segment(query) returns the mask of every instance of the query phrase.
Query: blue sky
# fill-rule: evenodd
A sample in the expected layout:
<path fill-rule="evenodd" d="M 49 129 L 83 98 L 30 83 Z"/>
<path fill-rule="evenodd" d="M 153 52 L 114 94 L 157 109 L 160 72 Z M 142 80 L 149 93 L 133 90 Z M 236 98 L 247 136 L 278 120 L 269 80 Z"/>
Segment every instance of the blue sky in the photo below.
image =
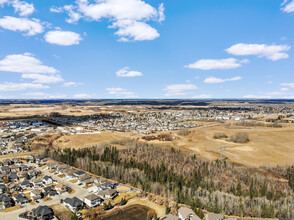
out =
<path fill-rule="evenodd" d="M 49 99 L 60 98 L 232 98 L 294 98 L 294 56 L 293 52 L 294 38 L 294 0 L 258 0 L 186 0 L 182 2 L 173 0 L 166 1 L 152 0 L 79 0 L 75 1 L 55 0 L 0 0 L 0 98 L 45 98 Z"/>

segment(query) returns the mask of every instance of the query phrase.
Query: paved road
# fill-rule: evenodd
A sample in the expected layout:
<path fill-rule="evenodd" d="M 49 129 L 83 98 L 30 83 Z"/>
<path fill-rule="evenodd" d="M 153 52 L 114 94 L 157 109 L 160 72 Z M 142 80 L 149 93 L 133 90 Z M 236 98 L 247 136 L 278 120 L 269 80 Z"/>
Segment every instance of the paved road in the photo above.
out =
<path fill-rule="evenodd" d="M 41 202 L 34 205 L 28 204 L 27 205 L 27 206 L 23 208 L 19 209 L 9 212 L 0 212 L 0 219 L 8 219 L 6 220 L 18 219 L 18 215 L 26 211 L 32 210 L 32 209 L 37 207 L 40 205 L 46 205 L 50 206 L 60 202 L 61 199 L 76 197 L 83 199 L 82 198 L 89 194 L 87 190 L 82 187 L 70 182 L 51 173 L 46 169 L 42 169 L 38 167 L 35 167 L 36 170 L 40 171 L 45 175 L 51 176 L 51 177 L 59 182 L 60 182 L 71 187 L 71 188 L 76 192 L 70 195 L 68 193 L 64 193 L 60 195 L 56 196 L 51 200 L 46 202 L 40 201 Z"/>

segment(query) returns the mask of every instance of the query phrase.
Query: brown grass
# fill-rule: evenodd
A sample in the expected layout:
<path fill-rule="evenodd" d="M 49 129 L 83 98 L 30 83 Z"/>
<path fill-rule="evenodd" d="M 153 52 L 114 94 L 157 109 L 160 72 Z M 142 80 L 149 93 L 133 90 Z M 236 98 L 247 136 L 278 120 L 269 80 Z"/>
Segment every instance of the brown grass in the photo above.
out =
<path fill-rule="evenodd" d="M 194 129 L 187 137 L 182 137 L 178 140 L 174 141 L 174 143 L 185 148 L 191 149 L 199 155 L 208 159 L 213 160 L 222 158 L 218 147 L 227 146 L 226 150 L 223 154 L 231 161 L 250 166 L 255 166 L 283 164 L 293 164 L 294 158 L 294 151 L 293 149 L 294 145 L 293 141 L 294 127 L 293 125 L 281 128 L 269 128 L 265 127 L 245 128 L 231 127 L 224 124 L 221 124 L 213 127 L 208 127 L 201 129 Z M 239 132 L 247 132 L 250 138 L 250 142 L 241 144 L 219 139 L 214 139 L 214 134 L 219 133 L 220 131 L 228 136 L 232 136 Z"/>

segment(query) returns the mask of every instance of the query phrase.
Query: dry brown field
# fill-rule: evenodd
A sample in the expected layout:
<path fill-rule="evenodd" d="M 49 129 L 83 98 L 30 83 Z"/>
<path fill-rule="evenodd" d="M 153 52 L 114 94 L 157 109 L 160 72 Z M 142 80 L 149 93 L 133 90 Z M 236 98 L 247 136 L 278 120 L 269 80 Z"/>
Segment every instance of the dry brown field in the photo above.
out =
<path fill-rule="evenodd" d="M 188 136 L 182 137 L 174 141 L 174 144 L 187 148 L 195 152 L 202 157 L 212 160 L 219 159 L 221 158 L 221 154 L 220 147 L 226 147 L 226 150 L 222 151 L 224 156 L 230 161 L 252 167 L 263 166 L 273 166 L 279 164 L 294 164 L 294 126 L 286 126 L 282 128 L 254 127 L 237 127 L 224 124 L 219 124 L 214 126 L 200 127 L 192 130 L 192 131 Z M 229 137 L 239 132 L 244 132 L 249 134 L 250 141 L 248 143 L 240 144 L 232 142 L 227 139 L 214 139 L 213 136 L 217 133 L 224 133 Z"/>

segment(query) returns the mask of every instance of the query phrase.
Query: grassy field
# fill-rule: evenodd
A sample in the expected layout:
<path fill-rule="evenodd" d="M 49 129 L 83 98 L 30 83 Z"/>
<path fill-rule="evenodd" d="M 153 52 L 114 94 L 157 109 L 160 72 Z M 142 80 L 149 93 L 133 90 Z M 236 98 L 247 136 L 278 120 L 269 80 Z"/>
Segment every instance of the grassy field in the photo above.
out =
<path fill-rule="evenodd" d="M 293 164 L 294 158 L 294 145 L 293 141 L 294 133 L 294 126 L 289 126 L 281 128 L 253 127 L 255 128 L 239 127 L 235 127 L 224 124 L 220 124 L 215 126 L 195 129 L 194 128 L 188 136 L 182 137 L 172 142 L 178 146 L 192 150 L 198 155 L 211 160 L 220 159 L 221 155 L 219 147 L 226 146 L 226 150 L 222 153 L 231 161 L 249 166 L 257 167 L 258 166 L 270 166 L 278 164 Z M 220 133 L 220 132 L 225 134 L 229 137 L 239 132 L 244 132 L 249 134 L 249 142 L 242 144 L 234 143 L 225 139 L 214 139 L 213 137 L 215 133 Z"/>
<path fill-rule="evenodd" d="M 53 145 L 58 147 L 62 149 L 65 148 L 80 148 L 93 146 L 93 145 L 109 141 L 122 139 L 125 138 L 134 138 L 138 137 L 134 134 L 125 132 L 102 131 L 101 133 L 97 134 L 84 134 L 68 135 L 62 136 L 57 139 L 53 142 Z"/>
<path fill-rule="evenodd" d="M 65 205 L 59 204 L 54 204 L 56 205 L 52 205 L 51 208 L 53 209 L 54 213 L 58 219 L 66 220 L 70 220 L 72 216 L 72 215 L 71 211 L 64 206 Z"/>

